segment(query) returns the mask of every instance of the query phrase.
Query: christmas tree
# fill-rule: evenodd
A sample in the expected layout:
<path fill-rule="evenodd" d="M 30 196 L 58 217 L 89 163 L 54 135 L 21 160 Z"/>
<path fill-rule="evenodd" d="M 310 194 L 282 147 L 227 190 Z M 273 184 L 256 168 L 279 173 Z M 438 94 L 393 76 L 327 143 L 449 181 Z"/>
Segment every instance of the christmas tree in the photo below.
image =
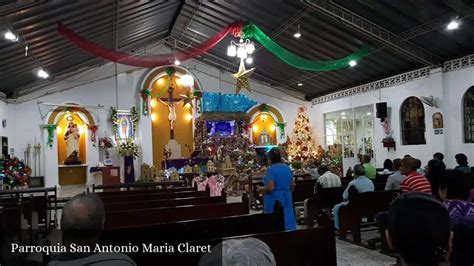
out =
<path fill-rule="evenodd" d="M 288 147 L 288 151 L 289 158 L 294 161 L 300 161 L 304 162 L 315 157 L 317 153 L 315 147 L 308 115 L 305 107 L 299 107 L 298 113 L 293 130 L 291 139 L 290 143 Z"/>

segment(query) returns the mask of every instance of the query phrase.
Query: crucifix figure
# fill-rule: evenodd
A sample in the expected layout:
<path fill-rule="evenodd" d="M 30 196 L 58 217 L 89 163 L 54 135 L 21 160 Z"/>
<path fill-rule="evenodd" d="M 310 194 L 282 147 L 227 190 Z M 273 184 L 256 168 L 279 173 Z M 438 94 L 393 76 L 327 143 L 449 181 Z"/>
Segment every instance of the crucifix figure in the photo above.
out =
<path fill-rule="evenodd" d="M 176 104 L 182 99 L 173 98 L 173 96 L 174 88 L 170 86 L 168 90 L 168 98 L 158 98 L 158 100 L 167 106 L 169 110 L 169 114 L 168 117 L 170 124 L 170 139 L 174 139 L 174 125 L 177 118 L 176 111 Z"/>

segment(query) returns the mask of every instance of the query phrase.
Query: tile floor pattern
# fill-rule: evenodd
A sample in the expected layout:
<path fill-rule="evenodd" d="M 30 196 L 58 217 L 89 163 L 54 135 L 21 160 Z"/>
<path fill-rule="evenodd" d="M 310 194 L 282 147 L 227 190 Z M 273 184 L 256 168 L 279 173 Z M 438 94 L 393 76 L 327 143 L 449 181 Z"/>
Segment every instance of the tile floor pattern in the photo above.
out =
<path fill-rule="evenodd" d="M 387 266 L 396 264 L 396 259 L 386 255 L 382 254 L 375 250 L 371 250 L 343 241 L 336 239 L 336 244 L 337 262 L 338 266 Z M 58 189 L 58 198 L 67 198 L 83 192 L 87 189 L 83 184 L 78 186 L 63 186 Z M 228 197 L 227 202 L 241 202 L 241 197 Z M 255 211 L 251 210 L 251 213 L 260 213 L 259 211 Z"/>

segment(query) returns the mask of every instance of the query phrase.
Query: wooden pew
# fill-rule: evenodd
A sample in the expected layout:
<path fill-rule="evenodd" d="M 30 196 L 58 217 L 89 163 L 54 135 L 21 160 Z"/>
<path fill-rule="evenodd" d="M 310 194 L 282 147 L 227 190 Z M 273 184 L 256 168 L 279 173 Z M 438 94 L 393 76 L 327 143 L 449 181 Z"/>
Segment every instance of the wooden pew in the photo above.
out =
<path fill-rule="evenodd" d="M 131 195 L 117 196 L 113 196 L 101 198 L 104 203 L 120 202 L 143 201 L 178 198 L 197 197 L 209 197 L 210 195 L 209 191 L 194 191 L 190 192 L 186 192 L 164 193 L 151 193 Z"/>
<path fill-rule="evenodd" d="M 143 190 L 135 190 L 115 191 L 95 192 L 98 195 L 102 198 L 106 197 L 132 195 L 143 194 L 164 193 L 184 192 L 188 192 L 197 191 L 197 189 L 196 188 L 188 187 L 183 187 L 181 188 L 171 188 L 163 189 Z"/>
<path fill-rule="evenodd" d="M 105 227 L 106 229 L 127 227 L 179 221 L 199 219 L 203 219 L 230 216 L 248 214 L 249 210 L 248 198 L 245 193 L 242 197 L 242 202 L 236 203 L 204 204 L 206 205 L 190 205 L 171 207 L 154 208 L 137 210 L 115 211 L 106 212 L 106 216 Z"/>
<path fill-rule="evenodd" d="M 314 227 L 314 220 L 317 220 L 318 226 L 320 227 L 322 226 L 333 227 L 333 224 L 329 218 L 331 214 L 331 211 L 335 205 L 342 202 L 342 197 L 344 190 L 347 188 L 345 187 L 323 188 L 319 186 L 316 186 L 314 198 L 308 198 L 305 202 L 305 213 L 306 223 L 309 228 Z"/>
<path fill-rule="evenodd" d="M 351 188 L 349 191 L 349 205 L 343 206 L 339 209 L 340 235 L 341 238 L 345 238 L 347 231 L 351 231 L 355 243 L 361 244 L 361 219 L 364 217 L 372 217 L 379 212 L 387 211 L 390 204 L 399 194 L 399 191 L 381 191 L 358 193 L 356 189 Z"/>
<path fill-rule="evenodd" d="M 142 245 L 142 243 L 182 243 L 192 241 L 197 241 L 249 234 L 283 231 L 285 231 L 283 213 L 281 211 L 268 214 L 253 214 L 205 219 L 158 224 L 106 230 L 102 234 L 101 243 L 107 245 L 129 245 L 130 242 L 133 245 Z"/>
<path fill-rule="evenodd" d="M 150 182 L 146 182 L 124 183 L 117 184 L 99 185 L 93 185 L 92 190 L 94 193 L 96 190 L 111 191 L 117 191 L 114 189 L 123 189 L 127 190 L 142 189 L 140 190 L 146 189 L 169 188 L 178 187 L 182 187 L 186 185 L 184 180 L 164 180 L 166 181 Z"/>
<path fill-rule="evenodd" d="M 224 240 L 251 237 L 259 239 L 266 243 L 271 249 L 276 261 L 276 265 L 316 265 L 333 266 L 337 265 L 335 240 L 334 233 L 331 228 L 313 228 L 291 231 L 244 235 L 227 238 L 189 242 L 189 246 L 214 246 Z M 139 265 L 153 265 L 158 261 L 163 265 L 197 265 L 204 254 L 203 252 L 193 253 L 182 253 L 178 252 L 178 244 L 173 245 L 175 253 L 133 253 L 127 254 Z"/>
<path fill-rule="evenodd" d="M 296 215 L 296 219 L 299 224 L 303 223 L 301 222 L 307 217 L 301 217 L 304 212 L 304 202 L 306 199 L 313 198 L 314 196 L 314 188 L 316 184 L 316 180 L 314 179 L 308 179 L 306 180 L 296 180 L 295 183 L 294 192 L 293 190 L 292 196 L 294 208 Z"/>
<path fill-rule="evenodd" d="M 132 210 L 141 209 L 157 208 L 164 207 L 170 207 L 188 205 L 216 204 L 222 203 L 226 203 L 226 196 L 210 197 L 190 197 L 184 198 L 164 199 L 144 201 L 118 202 L 109 202 L 104 204 L 105 212 L 116 211 Z"/>

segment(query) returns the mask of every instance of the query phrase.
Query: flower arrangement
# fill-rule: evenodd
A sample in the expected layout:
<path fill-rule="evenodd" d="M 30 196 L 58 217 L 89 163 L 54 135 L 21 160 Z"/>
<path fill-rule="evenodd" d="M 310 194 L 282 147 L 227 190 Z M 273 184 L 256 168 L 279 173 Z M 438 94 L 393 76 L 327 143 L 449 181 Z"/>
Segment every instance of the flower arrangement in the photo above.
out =
<path fill-rule="evenodd" d="M 118 129 L 119 124 L 119 120 L 117 110 L 113 107 L 111 107 L 110 110 L 110 115 L 109 120 L 112 124 L 113 129 L 114 133 L 116 133 Z"/>
<path fill-rule="evenodd" d="M 28 184 L 29 175 L 31 174 L 31 169 L 15 156 L 13 156 L 4 160 L 0 160 L 0 180 L 2 180 L 4 184 L 11 186 L 23 186 Z"/>
<path fill-rule="evenodd" d="M 139 148 L 132 138 L 126 138 L 128 139 L 119 142 L 118 145 L 118 151 L 121 156 L 133 156 L 135 160 L 139 155 Z"/>
<path fill-rule="evenodd" d="M 99 138 L 99 147 L 105 149 L 112 148 L 113 146 L 113 140 L 109 137 L 103 137 Z"/>

